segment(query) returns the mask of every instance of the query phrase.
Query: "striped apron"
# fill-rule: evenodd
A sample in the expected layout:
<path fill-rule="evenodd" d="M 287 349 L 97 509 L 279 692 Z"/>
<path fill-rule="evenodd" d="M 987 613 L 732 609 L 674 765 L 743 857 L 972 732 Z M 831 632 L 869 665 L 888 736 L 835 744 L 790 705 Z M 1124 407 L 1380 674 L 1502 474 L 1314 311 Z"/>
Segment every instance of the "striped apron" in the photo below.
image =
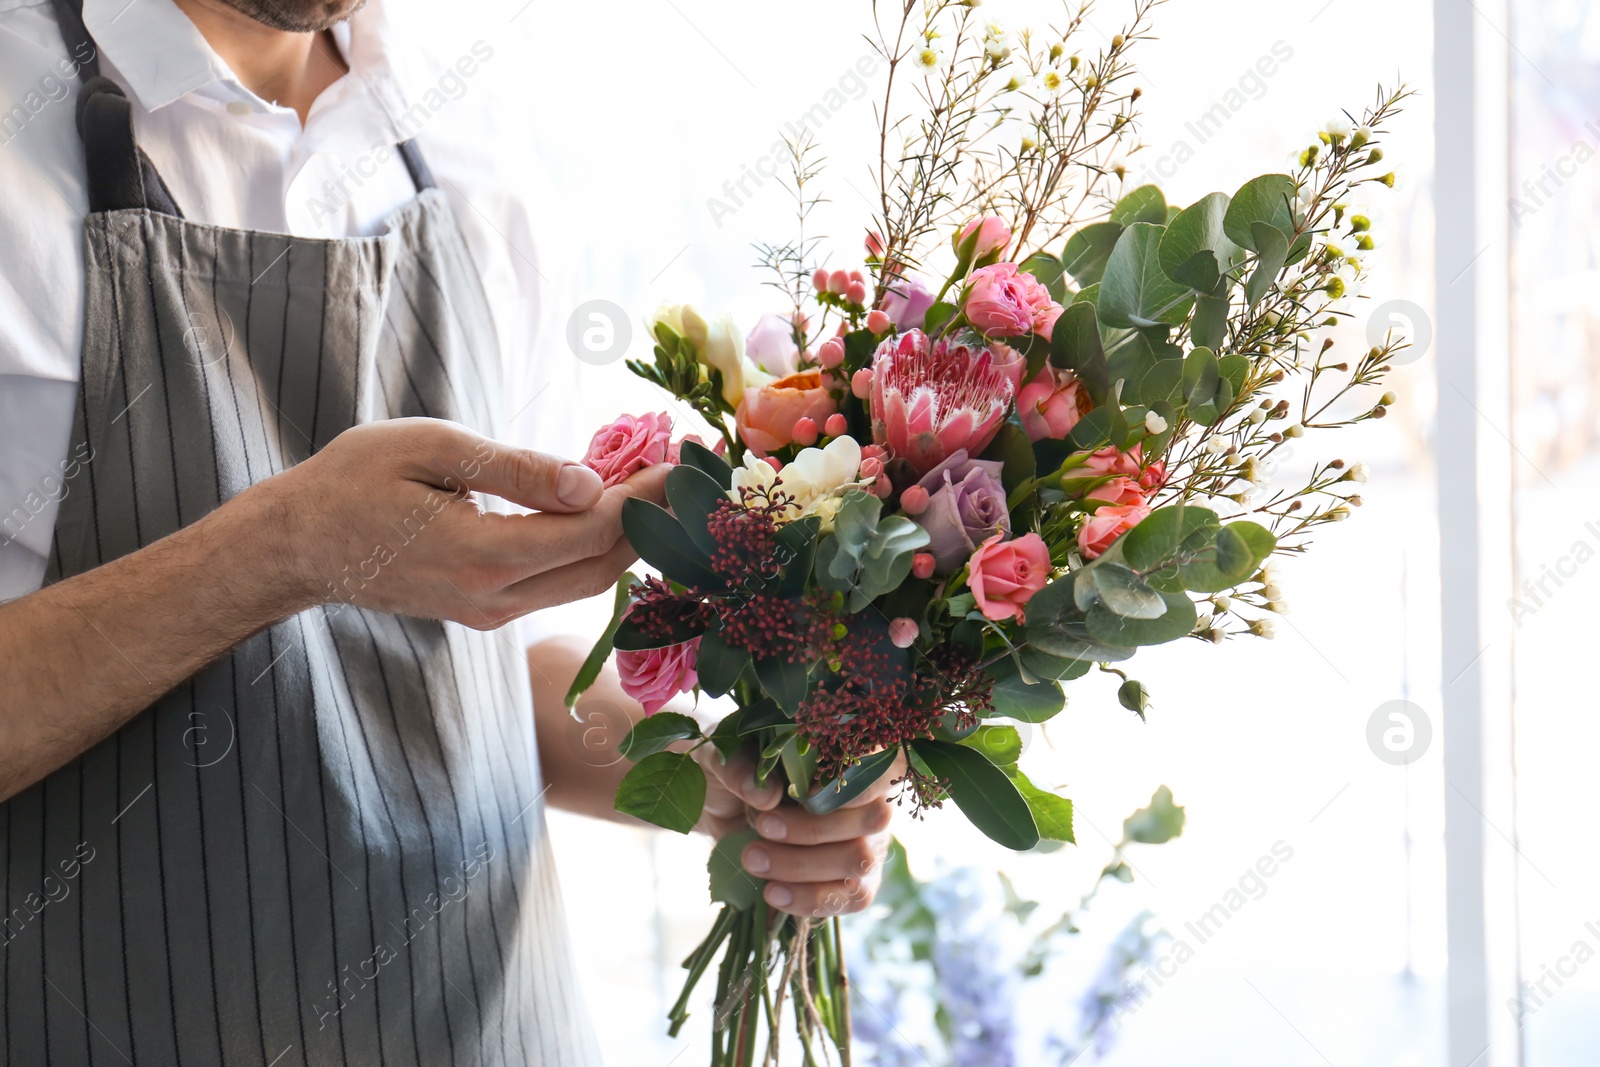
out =
<path fill-rule="evenodd" d="M 7 1064 L 379 1065 L 587 1064 L 599 1061 L 574 982 L 545 828 L 526 663 L 508 633 L 386 615 L 337 601 L 270 626 L 174 689 L 91 750 L 1 806 L 0 1057 Z M 451 419 L 494 437 L 500 366 L 490 310 L 460 233 L 415 144 L 397 146 L 419 191 L 378 237 L 326 241 L 218 228 L 187 221 L 133 136 L 129 101 L 90 64 L 78 107 L 91 195 L 85 230 L 87 302 L 80 397 L 48 581 L 71 577 L 141 548 L 197 520 L 252 484 L 302 461 L 354 424 L 412 415 Z M 54 0 L 69 50 L 88 43 L 76 0 Z M 396 524 L 392 553 L 427 532 L 424 517 Z M 374 560 L 352 560 L 348 577 L 370 578 Z"/>

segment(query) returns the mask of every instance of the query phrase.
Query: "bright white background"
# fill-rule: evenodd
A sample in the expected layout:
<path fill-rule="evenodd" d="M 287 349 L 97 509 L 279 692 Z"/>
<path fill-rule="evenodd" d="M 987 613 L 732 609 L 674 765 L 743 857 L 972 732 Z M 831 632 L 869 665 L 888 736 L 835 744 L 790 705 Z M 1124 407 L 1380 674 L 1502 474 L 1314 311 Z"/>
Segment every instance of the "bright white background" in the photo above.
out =
<path fill-rule="evenodd" d="M 1366 743 L 1367 720 L 1381 703 L 1404 698 L 1436 717 L 1439 705 L 1437 543 L 1430 444 L 1435 388 L 1432 352 L 1396 375 L 1402 400 L 1386 421 L 1301 445 L 1299 461 L 1334 455 L 1365 460 L 1372 474 L 1356 519 L 1324 533 L 1309 558 L 1284 565 L 1294 609 L 1276 642 L 1180 643 L 1134 661 L 1156 702 L 1145 725 L 1117 706 L 1111 681 L 1092 676 L 1070 687 L 1068 710 L 1033 740 L 1025 759 L 1034 778 L 1064 787 L 1077 803 L 1079 847 L 1048 856 L 1014 856 L 979 839 L 955 816 L 901 829 L 922 872 L 950 859 L 1005 870 L 1049 912 L 1070 906 L 1107 859 L 1122 818 L 1166 782 L 1189 811 L 1181 841 L 1128 852 L 1139 878 L 1092 913 L 1077 947 L 1085 980 L 1106 940 L 1142 907 L 1179 935 L 1280 840 L 1294 852 L 1265 888 L 1121 1026 L 1110 1063 L 1444 1066 L 1443 778 L 1437 744 L 1408 769 L 1379 762 Z M 537 374 L 559 382 L 531 405 L 523 428 L 543 445 L 577 453 L 593 427 L 619 413 L 665 405 L 621 366 L 581 363 L 564 341 L 568 318 L 585 301 L 608 300 L 632 315 L 632 357 L 649 356 L 640 319 L 660 302 L 686 302 L 751 323 L 769 305 L 750 242 L 791 237 L 790 194 L 768 181 L 719 219 L 710 208 L 814 104 L 830 107 L 819 141 L 829 159 L 821 231 L 834 235 L 835 266 L 856 255 L 868 210 L 874 98 L 851 79 L 871 20 L 867 0 L 760 5 L 730 0 L 592 0 L 580 6 L 493 0 L 441 30 L 435 5 L 426 8 L 434 51 L 450 59 L 478 36 L 494 42 L 497 57 L 469 92 L 492 94 L 507 157 L 525 158 L 545 240 L 535 253 L 550 286 Z M 1194 158 L 1157 179 L 1177 204 L 1279 168 L 1343 107 L 1358 112 L 1380 83 L 1403 79 L 1424 91 L 1395 125 L 1386 150 L 1402 180 L 1364 203 L 1380 242 L 1367 292 L 1337 343 L 1358 352 L 1373 307 L 1395 297 L 1432 307 L 1431 3 L 1422 0 L 1176 0 L 1157 10 L 1157 40 L 1139 45 L 1146 150 L 1130 157 L 1130 186 L 1185 144 Z M 1594 355 L 1596 166 L 1582 165 L 1486 255 L 1514 257 L 1517 424 L 1493 429 L 1518 443 L 1519 576 L 1536 578 L 1584 539 L 1600 550 L 1596 445 L 1600 366 Z M 1589 783 L 1600 727 L 1584 668 L 1600 565 L 1580 567 L 1517 631 L 1519 824 L 1491 830 L 1519 844 L 1523 972 L 1536 981 L 1600 921 Z M 646 1065 L 703 1060 L 703 1009 L 676 1043 L 665 1039 L 661 1017 L 678 988 L 677 962 L 708 926 L 701 841 L 558 817 L 553 824 L 587 994 L 611 1062 Z M 1599 28 L 1584 3 L 1519 0 L 1516 27 L 1495 27 L 1517 41 L 1513 185 L 1600 139 Z M 1564 978 L 1526 1023 L 1525 1064 L 1590 1064 L 1600 1035 L 1600 962 Z M 1204 141 L 1190 127 L 1277 45 L 1293 53 L 1269 79 L 1245 84 L 1244 104 Z M 1047 23 L 1060 7 L 990 0 L 982 13 L 1011 25 Z M 1091 50 L 1121 27 L 1127 3 L 1101 2 L 1081 46 Z M 601 610 L 588 604 L 544 623 L 591 633 Z M 1083 981 L 1044 991 L 1043 1009 L 1069 1012 Z"/>

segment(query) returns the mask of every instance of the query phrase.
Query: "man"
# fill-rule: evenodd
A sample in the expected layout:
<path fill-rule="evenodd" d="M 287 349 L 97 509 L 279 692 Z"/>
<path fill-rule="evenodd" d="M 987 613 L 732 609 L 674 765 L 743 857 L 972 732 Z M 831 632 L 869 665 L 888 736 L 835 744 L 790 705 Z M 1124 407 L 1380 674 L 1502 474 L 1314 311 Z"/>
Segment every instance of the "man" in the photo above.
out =
<path fill-rule="evenodd" d="M 11 1064 L 588 1064 L 597 1057 L 573 983 L 543 820 L 544 800 L 603 816 L 625 764 L 597 770 L 564 742 L 562 694 L 584 651 L 572 641 L 514 648 L 509 620 L 604 590 L 633 558 L 618 521 L 626 497 L 660 498 L 661 469 L 606 491 L 586 468 L 500 441 L 501 360 L 526 361 L 532 288 L 527 206 L 457 120 L 435 122 L 401 82 L 401 43 L 379 8 L 350 0 L 10 0 L 0 6 L 0 99 L 18 101 L 0 127 L 0 527 L 0 851 L 4 890 L 0 1061 Z M 715 835 L 751 820 L 765 838 L 744 853 L 774 906 L 805 915 L 868 903 L 889 810 L 881 790 L 850 809 L 816 818 L 753 783 L 750 760 L 707 761 L 715 781 L 702 828 Z M 484 42 L 451 65 L 458 83 L 494 54 Z M 639 713 L 608 677 L 589 697 Z M 532 514 L 481 506 L 498 498 Z"/>

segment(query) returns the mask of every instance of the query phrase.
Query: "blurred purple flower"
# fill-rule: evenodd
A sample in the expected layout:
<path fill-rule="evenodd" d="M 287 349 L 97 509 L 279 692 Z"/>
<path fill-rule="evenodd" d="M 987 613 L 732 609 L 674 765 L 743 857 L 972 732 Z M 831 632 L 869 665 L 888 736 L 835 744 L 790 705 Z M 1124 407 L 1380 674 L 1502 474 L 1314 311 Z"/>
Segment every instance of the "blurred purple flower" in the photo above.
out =
<path fill-rule="evenodd" d="M 1000 478 L 1002 462 L 971 459 L 963 448 L 925 474 L 918 484 L 930 494 L 927 506 L 915 519 L 930 535 L 929 552 L 933 555 L 938 573 L 951 573 L 963 564 L 979 544 L 998 532 L 1009 536 L 1011 529 L 1006 497 Z"/>

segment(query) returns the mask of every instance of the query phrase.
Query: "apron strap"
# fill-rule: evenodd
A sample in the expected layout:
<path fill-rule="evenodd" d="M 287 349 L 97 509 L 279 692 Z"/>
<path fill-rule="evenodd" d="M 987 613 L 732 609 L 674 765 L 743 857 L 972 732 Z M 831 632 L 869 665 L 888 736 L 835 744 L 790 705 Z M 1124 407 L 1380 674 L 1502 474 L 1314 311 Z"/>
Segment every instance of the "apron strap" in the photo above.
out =
<path fill-rule="evenodd" d="M 85 150 L 90 213 L 121 210 L 147 210 L 180 218 L 184 217 L 164 179 L 134 138 L 131 104 L 121 87 L 100 73 L 98 49 L 82 18 L 83 0 L 51 0 L 68 54 L 79 59 L 79 75 L 83 84 L 77 107 L 77 125 Z M 415 141 L 407 140 L 396 146 L 418 192 L 436 187 L 433 176 Z"/>

